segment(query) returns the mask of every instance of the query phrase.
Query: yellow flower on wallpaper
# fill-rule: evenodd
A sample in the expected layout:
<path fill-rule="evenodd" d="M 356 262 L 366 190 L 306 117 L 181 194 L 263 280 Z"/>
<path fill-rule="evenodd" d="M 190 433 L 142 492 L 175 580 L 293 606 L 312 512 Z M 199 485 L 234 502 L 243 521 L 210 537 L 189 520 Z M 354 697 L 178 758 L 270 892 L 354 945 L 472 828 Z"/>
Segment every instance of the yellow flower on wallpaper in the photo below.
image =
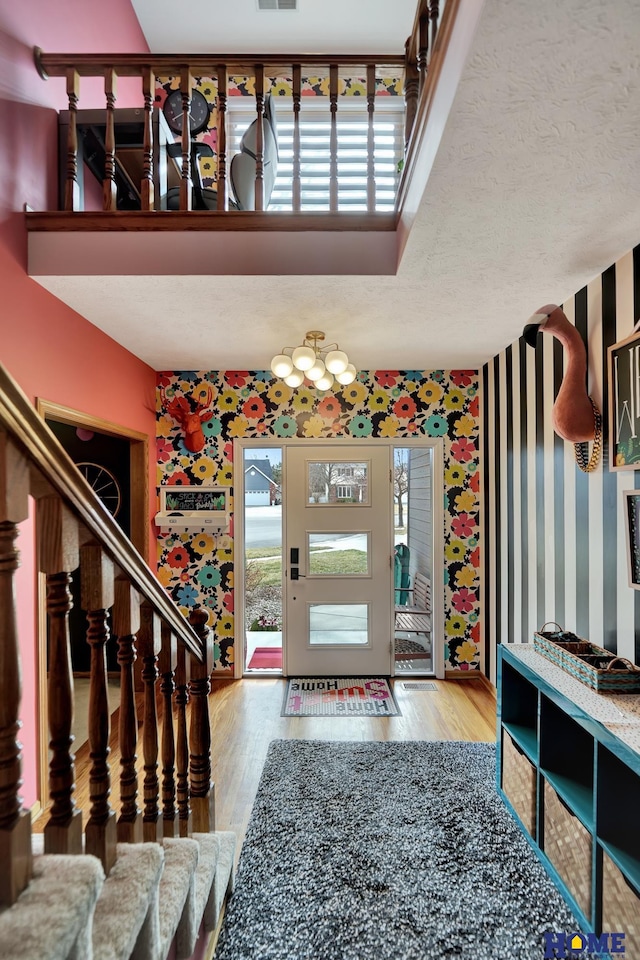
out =
<path fill-rule="evenodd" d="M 165 414 L 158 419 L 156 429 L 158 437 L 166 438 L 170 436 L 173 430 L 176 425 L 176 421 L 171 417 Z"/>
<path fill-rule="evenodd" d="M 472 587 L 476 582 L 478 578 L 478 572 L 474 567 L 467 565 L 458 570 L 455 576 L 456 584 L 460 587 Z"/>
<path fill-rule="evenodd" d="M 230 645 L 227 649 L 227 655 L 226 653 L 227 660 L 230 665 L 234 665 L 234 647 Z"/>
<path fill-rule="evenodd" d="M 160 566 L 157 571 L 157 577 L 163 587 L 168 588 L 172 580 L 172 572 L 170 568 L 166 566 Z"/>
<path fill-rule="evenodd" d="M 456 651 L 456 656 L 459 661 L 470 663 L 476 659 L 477 653 L 477 649 L 473 644 L 466 640 L 465 640 Z"/>
<path fill-rule="evenodd" d="M 230 438 L 240 438 L 245 436 L 249 427 L 249 422 L 246 417 L 242 415 L 238 415 L 232 419 L 228 425 L 228 433 Z"/>
<path fill-rule="evenodd" d="M 232 615 L 227 614 L 219 618 L 215 630 L 217 636 L 233 636 L 234 630 L 234 619 Z"/>
<path fill-rule="evenodd" d="M 369 405 L 372 410 L 387 410 L 392 399 L 387 390 L 373 390 L 370 398 Z"/>
<path fill-rule="evenodd" d="M 344 399 L 347 403 L 355 405 L 363 403 L 367 395 L 367 390 L 364 385 L 356 381 L 353 382 L 353 383 L 342 388 L 341 393 Z"/>
<path fill-rule="evenodd" d="M 396 437 L 401 422 L 393 415 L 385 417 L 381 422 L 379 426 L 379 432 L 381 437 Z"/>
<path fill-rule="evenodd" d="M 321 437 L 323 433 L 325 426 L 323 418 L 317 414 L 315 414 L 303 423 L 303 435 L 307 437 Z"/>
<path fill-rule="evenodd" d="M 233 559 L 233 542 L 229 535 L 224 535 L 218 538 L 216 555 L 220 561 L 225 562 Z"/>
<path fill-rule="evenodd" d="M 443 393 L 443 389 L 441 385 L 434 381 L 429 380 L 423 383 L 417 390 L 417 395 L 422 402 L 427 404 L 436 403 L 442 398 Z"/>
<path fill-rule="evenodd" d="M 459 512 L 469 512 L 474 510 L 477 506 L 475 494 L 471 490 L 466 490 L 456 496 L 455 501 L 456 510 Z"/>
<path fill-rule="evenodd" d="M 182 455 L 178 457 L 179 464 L 184 468 L 189 467 L 191 463 L 191 457 L 186 455 Z"/>
<path fill-rule="evenodd" d="M 192 468 L 193 474 L 203 481 L 210 480 L 216 471 L 217 467 L 215 462 L 208 457 L 199 457 Z"/>
<path fill-rule="evenodd" d="M 455 464 L 445 470 L 445 481 L 450 486 L 457 487 L 463 484 L 467 475 L 463 466 L 459 464 Z"/>
<path fill-rule="evenodd" d="M 466 547 L 463 541 L 454 538 L 450 543 L 445 546 L 445 555 L 448 560 L 452 562 L 461 561 L 463 560 L 466 552 Z"/>
<path fill-rule="evenodd" d="M 461 416 L 455 425 L 455 433 L 460 436 L 464 436 L 468 437 L 472 435 L 476 427 L 476 422 L 473 417 L 467 414 Z"/>
<path fill-rule="evenodd" d="M 460 390 L 451 390 L 444 398 L 444 406 L 450 410 L 460 410 L 464 408 L 466 397 Z"/>
<path fill-rule="evenodd" d="M 215 483 L 221 486 L 231 486 L 233 482 L 233 469 L 231 465 L 224 466 L 218 471 Z"/>
<path fill-rule="evenodd" d="M 294 410 L 300 411 L 304 411 L 313 409 L 316 399 L 314 391 L 303 387 L 296 391 L 291 404 Z"/>
<path fill-rule="evenodd" d="M 293 395 L 293 389 L 281 381 L 277 381 L 270 385 L 267 391 L 268 398 L 274 403 L 281 405 L 288 405 L 290 402 Z"/>
<path fill-rule="evenodd" d="M 214 546 L 214 538 L 210 535 L 205 533 L 201 533 L 196 535 L 191 542 L 191 547 L 194 552 L 202 556 L 202 555 L 213 552 Z"/>
<path fill-rule="evenodd" d="M 218 398 L 217 403 L 221 411 L 227 412 L 234 411 L 237 409 L 240 397 L 235 391 L 229 390 L 224 390 Z"/>

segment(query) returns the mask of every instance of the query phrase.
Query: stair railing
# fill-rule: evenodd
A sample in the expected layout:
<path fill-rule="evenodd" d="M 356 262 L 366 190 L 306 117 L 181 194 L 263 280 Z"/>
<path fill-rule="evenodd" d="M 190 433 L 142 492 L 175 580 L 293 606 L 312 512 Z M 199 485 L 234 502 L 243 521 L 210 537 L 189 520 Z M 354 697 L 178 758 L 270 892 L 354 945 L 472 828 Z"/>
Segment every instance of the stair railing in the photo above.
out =
<path fill-rule="evenodd" d="M 203 833 L 214 829 L 214 788 L 211 781 L 210 732 L 207 701 L 213 642 L 204 611 L 195 611 L 188 623 L 127 537 L 122 532 L 16 383 L 0 366 L 0 906 L 12 905 L 30 880 L 32 860 L 31 818 L 21 801 L 20 689 L 20 655 L 14 582 L 19 560 L 16 542 L 20 525 L 29 517 L 29 497 L 35 500 L 37 569 L 46 576 L 46 606 L 48 625 L 48 725 L 50 738 L 49 799 L 43 844 L 46 853 L 91 853 L 99 857 L 107 874 L 117 859 L 116 843 L 161 840 L 163 836 L 188 835 L 192 826 Z M 75 764 L 72 750 L 73 688 L 69 627 L 71 573 L 80 568 L 81 604 L 88 619 L 87 640 L 91 648 L 89 700 L 90 802 L 83 839 L 81 814 L 75 802 Z M 120 676 L 119 744 L 121 757 L 119 818 L 110 803 L 111 779 L 109 764 L 110 717 L 105 648 L 112 641 L 110 629 L 117 635 Z M 144 694 L 142 811 L 138 805 L 137 719 L 133 667 L 136 657 L 141 659 Z M 159 688 L 164 708 L 160 748 L 156 696 Z M 192 699 L 191 726 L 187 740 L 186 705 Z M 162 764 L 162 804 L 160 808 L 159 750 Z M 175 701 L 177 735 L 172 720 Z"/>

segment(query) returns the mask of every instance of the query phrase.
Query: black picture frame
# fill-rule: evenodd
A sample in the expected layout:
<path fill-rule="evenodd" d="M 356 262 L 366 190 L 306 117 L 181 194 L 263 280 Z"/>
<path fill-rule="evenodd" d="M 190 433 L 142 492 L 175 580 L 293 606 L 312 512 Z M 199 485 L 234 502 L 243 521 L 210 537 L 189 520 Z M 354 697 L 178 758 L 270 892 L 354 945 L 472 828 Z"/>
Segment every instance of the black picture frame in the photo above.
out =
<path fill-rule="evenodd" d="M 640 469 L 640 330 L 636 328 L 630 336 L 608 348 L 609 423 L 609 455 L 610 469 L 614 471 Z"/>
<path fill-rule="evenodd" d="M 627 556 L 628 578 L 629 585 L 634 589 L 640 590 L 640 491 L 636 490 L 623 491 L 624 502 L 625 524 L 627 547 Z"/>

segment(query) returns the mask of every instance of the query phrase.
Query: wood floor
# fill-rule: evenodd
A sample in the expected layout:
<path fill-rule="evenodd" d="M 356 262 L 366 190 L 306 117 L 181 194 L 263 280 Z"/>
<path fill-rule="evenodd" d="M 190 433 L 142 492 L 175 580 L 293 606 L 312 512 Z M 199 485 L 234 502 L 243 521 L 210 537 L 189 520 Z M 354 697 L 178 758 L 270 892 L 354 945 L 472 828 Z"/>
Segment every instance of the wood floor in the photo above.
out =
<path fill-rule="evenodd" d="M 477 680 L 433 680 L 436 690 L 428 691 L 405 688 L 404 684 L 416 681 L 395 678 L 394 691 L 402 716 L 385 718 L 284 718 L 280 716 L 286 682 L 280 677 L 213 681 L 209 702 L 212 732 L 212 772 L 216 793 L 216 829 L 236 832 L 238 854 L 244 837 L 269 743 L 274 739 L 360 740 L 447 740 L 494 741 L 496 733 L 496 707 L 494 694 L 488 683 Z M 89 749 L 86 743 L 77 751 L 75 800 L 86 818 L 89 808 Z M 117 742 L 117 712 L 112 719 L 109 761 L 112 779 L 111 804 L 119 812 L 119 752 Z M 138 802 L 141 806 L 142 764 L 142 745 L 139 740 L 137 749 L 140 781 Z M 45 814 L 34 823 L 34 830 L 41 831 L 46 821 Z M 142 716 L 142 699 L 138 703 L 138 718 Z"/>

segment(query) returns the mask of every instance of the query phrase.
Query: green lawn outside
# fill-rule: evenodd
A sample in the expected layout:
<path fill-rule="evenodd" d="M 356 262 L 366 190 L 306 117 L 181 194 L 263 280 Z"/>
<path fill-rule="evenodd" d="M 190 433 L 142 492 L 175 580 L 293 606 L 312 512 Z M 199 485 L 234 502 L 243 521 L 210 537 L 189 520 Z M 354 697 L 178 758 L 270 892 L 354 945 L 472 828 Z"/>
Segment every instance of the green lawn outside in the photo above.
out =
<path fill-rule="evenodd" d="M 323 551 L 313 558 L 313 572 L 325 575 L 360 574 L 367 572 L 367 555 L 364 551 L 354 550 Z M 278 556 L 272 560 L 261 561 L 259 565 L 262 575 L 260 579 L 261 586 L 280 585 L 282 580 L 282 558 Z"/>

